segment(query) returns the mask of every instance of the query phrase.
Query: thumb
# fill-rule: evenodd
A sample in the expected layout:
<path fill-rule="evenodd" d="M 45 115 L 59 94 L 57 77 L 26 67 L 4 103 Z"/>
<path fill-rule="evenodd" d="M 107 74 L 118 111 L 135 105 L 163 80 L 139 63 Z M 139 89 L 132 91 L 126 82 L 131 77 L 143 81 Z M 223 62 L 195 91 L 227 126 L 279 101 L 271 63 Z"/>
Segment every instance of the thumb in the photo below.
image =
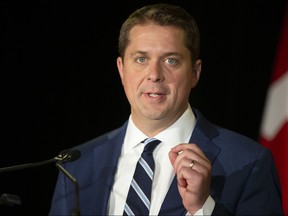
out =
<path fill-rule="evenodd" d="M 173 166 L 177 156 L 177 153 L 170 151 L 168 155 L 171 163 L 172 165 Z"/>

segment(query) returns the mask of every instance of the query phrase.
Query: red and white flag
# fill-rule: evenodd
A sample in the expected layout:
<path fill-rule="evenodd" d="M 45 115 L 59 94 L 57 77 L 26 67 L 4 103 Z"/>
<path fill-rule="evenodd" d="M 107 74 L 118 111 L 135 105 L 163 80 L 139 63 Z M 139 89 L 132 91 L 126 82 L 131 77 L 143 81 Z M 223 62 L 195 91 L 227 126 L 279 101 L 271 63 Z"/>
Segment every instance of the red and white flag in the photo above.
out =
<path fill-rule="evenodd" d="M 263 117 L 260 129 L 260 143 L 269 148 L 273 153 L 276 165 L 279 175 L 282 193 L 282 201 L 285 215 L 288 215 L 288 5 L 287 3 L 284 17 L 282 30 L 279 41 L 271 82 L 267 94 L 266 103 L 264 109 Z"/>

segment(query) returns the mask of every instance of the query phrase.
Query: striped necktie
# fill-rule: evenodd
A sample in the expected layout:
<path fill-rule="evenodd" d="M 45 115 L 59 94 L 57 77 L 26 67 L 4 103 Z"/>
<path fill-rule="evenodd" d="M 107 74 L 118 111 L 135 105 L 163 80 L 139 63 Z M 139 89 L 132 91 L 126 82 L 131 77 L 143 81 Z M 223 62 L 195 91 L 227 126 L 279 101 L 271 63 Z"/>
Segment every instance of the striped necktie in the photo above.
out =
<path fill-rule="evenodd" d="M 123 215 L 149 215 L 150 203 L 152 184 L 154 173 L 154 165 L 153 152 L 156 147 L 161 141 L 154 138 L 148 138 L 140 143 L 144 143 L 145 146 L 140 158 L 138 161 L 128 194 L 126 202 L 124 209 Z"/>

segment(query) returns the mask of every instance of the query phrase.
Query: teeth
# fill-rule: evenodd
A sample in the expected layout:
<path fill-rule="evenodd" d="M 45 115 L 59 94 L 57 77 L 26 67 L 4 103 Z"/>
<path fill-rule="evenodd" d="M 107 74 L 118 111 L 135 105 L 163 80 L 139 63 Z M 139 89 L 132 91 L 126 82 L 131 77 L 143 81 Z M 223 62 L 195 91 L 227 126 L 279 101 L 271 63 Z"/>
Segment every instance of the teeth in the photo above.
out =
<path fill-rule="evenodd" d="M 149 96 L 153 97 L 157 97 L 159 95 L 155 93 L 149 93 Z"/>

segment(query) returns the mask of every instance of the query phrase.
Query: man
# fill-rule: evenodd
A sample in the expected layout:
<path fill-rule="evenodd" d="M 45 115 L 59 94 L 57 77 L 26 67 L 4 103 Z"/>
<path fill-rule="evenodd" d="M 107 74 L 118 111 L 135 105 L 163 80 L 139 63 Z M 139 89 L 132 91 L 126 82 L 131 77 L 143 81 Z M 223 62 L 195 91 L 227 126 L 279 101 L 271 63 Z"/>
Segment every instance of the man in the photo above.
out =
<path fill-rule="evenodd" d="M 282 215 L 281 196 L 278 178 L 271 153 L 265 148 L 247 137 L 217 126 L 211 123 L 196 109 L 189 105 L 189 93 L 196 86 L 200 76 L 202 63 L 199 57 L 199 32 L 193 17 L 180 7 L 167 4 L 156 4 L 143 7 L 135 11 L 122 25 L 119 38 L 119 56 L 117 60 L 118 69 L 126 95 L 131 106 L 131 115 L 122 127 L 107 133 L 75 148 L 81 151 L 81 158 L 77 161 L 65 164 L 66 169 L 79 181 L 80 193 L 80 212 L 84 215 L 115 215 L 130 214 L 141 215 L 145 213 L 127 209 L 130 192 L 130 185 L 139 159 L 144 148 L 143 142 L 146 138 L 161 140 L 153 152 L 155 166 L 151 197 L 147 202 L 147 207 L 151 215 Z M 74 186 L 64 175 L 60 173 L 56 186 L 49 215 L 69 215 L 74 207 Z"/>

